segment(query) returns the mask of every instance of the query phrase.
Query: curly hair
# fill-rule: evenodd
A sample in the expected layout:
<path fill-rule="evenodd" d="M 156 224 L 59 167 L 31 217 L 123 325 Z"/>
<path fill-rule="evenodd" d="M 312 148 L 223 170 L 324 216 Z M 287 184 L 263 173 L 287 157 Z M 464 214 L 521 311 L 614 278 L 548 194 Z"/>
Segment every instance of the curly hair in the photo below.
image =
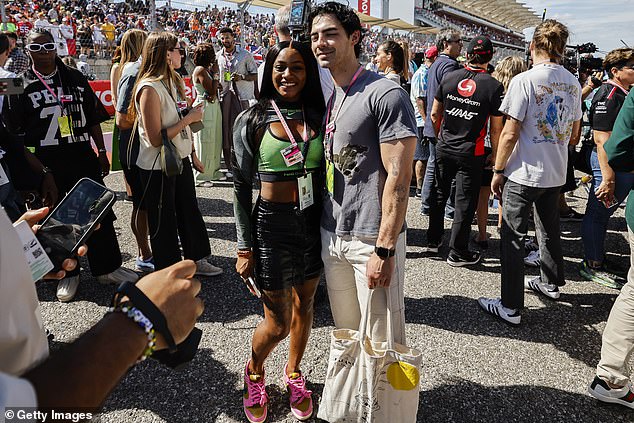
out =
<path fill-rule="evenodd" d="M 213 45 L 210 43 L 201 43 L 194 48 L 192 52 L 192 60 L 195 66 L 201 66 L 207 68 L 216 62 L 216 57 Z"/>

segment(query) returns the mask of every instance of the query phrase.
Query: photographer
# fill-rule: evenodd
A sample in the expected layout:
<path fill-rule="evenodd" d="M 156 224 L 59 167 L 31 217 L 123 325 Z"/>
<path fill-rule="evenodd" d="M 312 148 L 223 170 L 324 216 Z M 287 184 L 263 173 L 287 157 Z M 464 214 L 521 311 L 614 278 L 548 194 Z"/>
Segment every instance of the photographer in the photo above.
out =
<path fill-rule="evenodd" d="M 205 225 L 197 203 L 192 168 L 189 158 L 193 151 L 190 124 L 201 121 L 203 114 L 202 105 L 189 110 L 185 94 L 183 81 L 174 69 L 181 61 L 177 37 L 167 32 L 154 32 L 146 40 L 142 54 L 142 60 L 134 90 L 134 98 L 127 113 L 133 118 L 137 117 L 140 146 L 136 164 L 140 169 L 140 176 L 143 192 L 141 204 L 147 211 L 155 269 L 163 269 L 181 260 L 179 236 L 185 258 L 196 261 L 198 276 L 215 276 L 221 274 L 222 270 L 204 259 L 210 255 L 210 246 Z M 179 175 L 167 177 L 162 170 L 160 156 L 164 136 L 172 142 L 182 162 L 182 171 Z M 185 109 L 190 111 L 184 116 Z"/>
<path fill-rule="evenodd" d="M 634 183 L 634 174 L 614 171 L 610 166 L 603 146 L 610 136 L 618 114 L 634 81 L 634 50 L 629 48 L 619 48 L 608 53 L 603 62 L 603 67 L 610 79 L 599 88 L 593 97 L 589 116 L 595 145 L 588 158 L 593 177 L 582 227 L 582 236 L 584 247 L 584 259 L 580 265 L 579 271 L 582 277 L 608 287 L 618 289 L 625 283 L 625 279 L 615 274 L 615 271 L 607 266 L 604 259 L 605 253 L 604 247 L 608 221 L 610 217 L 627 196 Z"/>
<path fill-rule="evenodd" d="M 69 346 L 49 357 L 46 337 L 44 332 L 34 283 L 22 248 L 22 244 L 4 210 L 0 209 L 0 309 L 3 313 L 0 322 L 0 409 L 7 407 L 64 407 L 98 409 L 123 376 L 146 351 L 149 344 L 148 336 L 136 322 L 120 311 L 109 313 L 99 322 Z M 200 283 L 192 278 L 196 267 L 192 262 L 183 262 L 146 277 L 135 285 L 165 316 L 170 331 L 176 343 L 182 342 L 192 330 L 196 320 L 202 313 L 204 305 L 196 296 L 200 290 Z M 47 215 L 48 208 L 28 212 L 22 218 L 32 226 Z M 65 272 L 78 268 L 76 259 L 66 259 L 63 266 L 65 270 L 47 276 L 57 279 L 64 277 Z M 162 335 L 156 334 L 157 349 L 165 348 L 166 342 Z M 78 252 L 83 256 L 87 249 L 84 245 Z"/>

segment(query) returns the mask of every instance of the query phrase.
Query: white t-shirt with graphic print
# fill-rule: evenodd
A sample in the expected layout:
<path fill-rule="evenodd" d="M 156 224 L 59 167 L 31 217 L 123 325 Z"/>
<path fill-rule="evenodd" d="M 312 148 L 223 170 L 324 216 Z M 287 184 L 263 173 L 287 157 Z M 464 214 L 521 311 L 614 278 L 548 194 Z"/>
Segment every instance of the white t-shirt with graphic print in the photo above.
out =
<path fill-rule="evenodd" d="M 520 74 L 513 78 L 500 108 L 501 112 L 522 122 L 519 138 L 505 168 L 505 176 L 517 183 L 532 187 L 547 188 L 561 186 L 565 184 L 568 155 L 568 144 L 572 133 L 573 123 L 582 118 L 581 101 L 581 87 L 575 76 L 560 65 L 553 63 L 544 63 L 536 66 L 530 70 Z"/>

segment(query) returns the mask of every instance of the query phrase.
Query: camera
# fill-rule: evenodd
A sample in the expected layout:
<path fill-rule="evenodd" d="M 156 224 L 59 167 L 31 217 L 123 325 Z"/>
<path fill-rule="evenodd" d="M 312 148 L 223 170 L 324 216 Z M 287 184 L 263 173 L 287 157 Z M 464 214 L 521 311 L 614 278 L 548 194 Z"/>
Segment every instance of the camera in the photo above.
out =
<path fill-rule="evenodd" d="M 569 46 L 566 50 L 561 64 L 567 69 L 573 73 L 577 73 L 579 71 L 583 71 L 598 72 L 602 71 L 603 63 L 602 59 L 593 57 L 590 55 L 598 50 L 595 44 L 591 42 L 575 46 Z"/>
<path fill-rule="evenodd" d="M 292 0 L 290 6 L 290 13 L 288 26 L 291 32 L 292 39 L 295 41 L 300 41 L 301 39 L 307 24 L 307 20 L 311 9 L 311 0 Z"/>

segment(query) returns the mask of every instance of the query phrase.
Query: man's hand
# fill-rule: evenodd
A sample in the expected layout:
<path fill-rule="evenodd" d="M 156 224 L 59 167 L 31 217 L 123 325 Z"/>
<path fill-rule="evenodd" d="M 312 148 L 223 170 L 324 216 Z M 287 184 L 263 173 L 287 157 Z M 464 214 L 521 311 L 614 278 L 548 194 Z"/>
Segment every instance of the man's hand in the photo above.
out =
<path fill-rule="evenodd" d="M 389 287 L 394 266 L 394 257 L 389 257 L 385 259 L 380 258 L 376 253 L 372 253 L 366 265 L 366 274 L 369 289 L 373 289 L 377 287 Z"/>
<path fill-rule="evenodd" d="M 500 203 L 501 205 L 502 203 L 502 195 L 503 189 L 506 179 L 504 175 L 502 174 L 494 174 L 492 180 L 491 185 L 491 189 L 492 191 L 498 199 Z"/>
<path fill-rule="evenodd" d="M 596 198 L 605 203 L 609 204 L 613 201 L 614 195 L 615 185 L 614 181 L 610 181 L 605 179 L 604 178 L 599 186 L 595 191 Z"/>
<path fill-rule="evenodd" d="M 26 221 L 32 229 L 35 234 L 40 226 L 36 224 L 47 216 L 49 210 L 48 206 L 40 209 L 28 211 L 19 218 L 17 222 Z M 62 279 L 66 276 L 66 272 L 69 272 L 75 269 L 77 265 L 77 259 L 69 258 L 62 262 L 62 270 L 55 273 L 50 273 L 44 276 L 43 279 Z M 83 245 L 78 249 L 77 256 L 84 256 L 88 250 L 86 245 Z"/>
<path fill-rule="evenodd" d="M 57 203 L 59 194 L 53 175 L 49 172 L 44 175 L 41 185 L 40 190 L 40 195 L 42 199 L 44 205 L 53 208 Z"/>
<path fill-rule="evenodd" d="M 101 168 L 101 176 L 104 177 L 108 175 L 110 171 L 110 163 L 107 156 L 107 155 L 105 151 L 99 153 L 99 161 Z"/>
<path fill-rule="evenodd" d="M 204 302 L 197 296 L 201 289 L 201 285 L 199 281 L 193 278 L 196 271 L 196 264 L 190 260 L 184 260 L 169 267 L 150 274 L 138 281 L 136 285 L 155 305 L 165 316 L 170 331 L 176 344 L 183 342 L 193 329 L 197 319 L 204 312 Z M 167 348 L 167 344 L 162 335 L 157 334 L 157 349 Z"/>

